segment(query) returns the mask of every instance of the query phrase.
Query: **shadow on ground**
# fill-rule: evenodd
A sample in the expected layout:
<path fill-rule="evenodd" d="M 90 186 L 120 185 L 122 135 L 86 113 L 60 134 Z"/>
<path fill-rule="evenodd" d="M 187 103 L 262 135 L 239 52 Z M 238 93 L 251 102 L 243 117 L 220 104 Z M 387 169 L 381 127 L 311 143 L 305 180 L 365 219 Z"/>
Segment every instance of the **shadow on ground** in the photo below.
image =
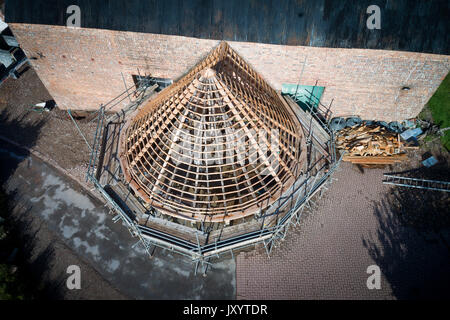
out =
<path fill-rule="evenodd" d="M 8 231 L 8 236 L 5 241 L 2 241 L 1 248 L 3 252 L 16 248 L 18 253 L 13 260 L 6 258 L 7 255 L 1 257 L 2 263 L 6 261 L 13 268 L 17 268 L 16 274 L 17 280 L 16 284 L 20 288 L 13 288 L 25 299 L 64 299 L 65 283 L 67 276 L 61 272 L 57 277 L 52 276 L 51 280 L 48 272 L 56 258 L 52 243 L 42 248 L 39 244 L 38 234 L 41 228 L 41 223 L 34 218 L 30 217 L 31 208 L 27 208 L 20 205 L 20 198 L 17 198 L 17 192 L 8 194 L 9 200 L 10 213 L 6 217 L 6 227 Z"/>
<path fill-rule="evenodd" d="M 4 109 L 0 111 L 0 135 L 15 141 L 14 136 L 26 135 L 31 138 L 25 140 L 22 145 L 27 148 L 31 148 L 34 147 L 39 136 L 41 129 L 45 123 L 45 119 L 42 118 L 32 123 L 28 123 L 23 119 L 27 117 L 27 114 L 22 115 L 20 118 L 14 118 L 8 114 L 8 109 Z M 20 155 L 24 158 L 28 156 L 27 152 L 23 150 L 18 150 Z M 4 173 L 2 168 L 2 175 L 7 175 L 8 172 Z M 4 144 L 2 143 L 0 146 Z"/>
<path fill-rule="evenodd" d="M 15 298 L 19 296 L 25 299 L 63 299 L 66 275 L 62 274 L 58 277 L 58 281 L 49 278 L 47 272 L 52 261 L 56 259 L 52 243 L 38 250 L 38 246 L 36 236 L 40 230 L 40 226 L 36 227 L 37 222 L 29 213 L 31 209 L 22 206 L 17 190 L 7 193 L 7 200 L 1 213 L 3 219 L 5 219 L 3 226 L 6 231 L 6 235 L 0 243 L 0 263 L 8 265 L 10 274 L 17 280 L 13 283 L 15 294 L 11 297 Z M 25 147 L 29 148 L 33 147 L 45 122 L 43 119 L 30 124 L 20 118 L 13 118 L 8 115 L 7 109 L 0 111 L 0 134 L 7 138 L 25 133 L 28 138 L 25 143 Z M 29 152 L 5 141 L 0 139 L 0 193 L 4 185 L 14 173 L 21 162 L 26 161 L 30 162 Z M 12 254 L 15 250 L 18 254 Z"/>
<path fill-rule="evenodd" d="M 15 171 L 20 163 L 29 157 L 30 153 L 27 149 L 20 148 L 2 139 L 1 137 L 5 137 L 11 141 L 15 141 L 14 136 L 26 132 L 26 135 L 34 138 L 23 141 L 23 146 L 27 148 L 31 148 L 35 145 L 42 127 L 45 123 L 44 119 L 39 120 L 31 124 L 22 120 L 27 116 L 25 115 L 19 118 L 10 117 L 7 109 L 5 109 L 0 111 L 0 160 L 1 167 L 0 168 L 0 188 Z"/>
<path fill-rule="evenodd" d="M 374 215 L 378 218 L 379 227 L 376 235 L 363 240 L 364 245 L 375 262 L 380 268 L 385 278 L 392 288 L 392 294 L 398 299 L 450 299 L 450 272 L 450 210 L 450 200 L 449 193 L 445 192 L 402 187 L 393 187 L 384 200 L 374 204 Z M 401 175 L 425 179 L 448 181 L 449 170 L 447 163 L 441 161 L 440 165 L 430 168 L 420 168 L 403 172 Z"/>

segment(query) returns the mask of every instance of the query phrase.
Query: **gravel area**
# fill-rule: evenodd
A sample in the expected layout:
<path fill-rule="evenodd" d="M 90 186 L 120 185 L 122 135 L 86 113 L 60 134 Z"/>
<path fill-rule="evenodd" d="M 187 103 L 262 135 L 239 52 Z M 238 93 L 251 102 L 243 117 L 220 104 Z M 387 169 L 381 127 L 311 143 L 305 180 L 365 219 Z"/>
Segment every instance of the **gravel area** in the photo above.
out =
<path fill-rule="evenodd" d="M 15 80 L 10 78 L 0 85 L 0 134 L 23 146 L 36 150 L 62 167 L 78 180 L 83 181 L 86 172 L 90 154 L 88 147 L 65 111 L 56 108 L 49 112 L 39 113 L 31 110 L 32 106 L 38 103 L 48 101 L 52 98 L 33 69 L 29 68 L 19 79 Z M 96 126 L 95 121 L 88 122 L 82 119 L 76 122 L 91 144 Z"/>

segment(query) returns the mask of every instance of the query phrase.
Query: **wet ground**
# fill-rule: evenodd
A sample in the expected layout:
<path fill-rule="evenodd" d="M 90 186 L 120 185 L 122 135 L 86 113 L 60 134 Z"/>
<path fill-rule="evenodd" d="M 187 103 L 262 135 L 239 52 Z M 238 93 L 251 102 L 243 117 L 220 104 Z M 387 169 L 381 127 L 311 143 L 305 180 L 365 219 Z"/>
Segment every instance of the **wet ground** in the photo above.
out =
<path fill-rule="evenodd" d="M 140 245 L 131 248 L 137 241 L 120 222 L 114 223 L 108 209 L 99 201 L 93 197 L 74 181 L 60 173 L 34 156 L 29 155 L 2 141 L 0 152 L 1 181 L 5 181 L 3 185 L 6 192 L 11 195 L 15 204 L 14 214 L 45 226 L 44 233 L 60 242 L 62 246 L 73 250 L 72 259 L 67 259 L 65 251 L 53 252 L 47 265 L 50 270 L 57 263 L 59 272 L 50 272 L 58 283 L 64 283 L 64 261 L 73 260 L 70 264 L 80 264 L 82 275 L 82 289 L 75 294 L 66 291 L 63 284 L 58 287 L 60 298 L 122 298 L 126 297 L 141 299 L 235 299 L 235 263 L 231 259 L 219 261 L 210 268 L 206 278 L 199 273 L 194 276 L 194 266 L 190 260 L 169 251 L 156 249 L 155 255 L 151 260 Z M 36 239 L 36 246 L 41 247 L 40 239 Z M 83 281 L 86 272 L 87 283 Z M 102 292 L 98 292 L 102 288 L 106 289 Z"/>

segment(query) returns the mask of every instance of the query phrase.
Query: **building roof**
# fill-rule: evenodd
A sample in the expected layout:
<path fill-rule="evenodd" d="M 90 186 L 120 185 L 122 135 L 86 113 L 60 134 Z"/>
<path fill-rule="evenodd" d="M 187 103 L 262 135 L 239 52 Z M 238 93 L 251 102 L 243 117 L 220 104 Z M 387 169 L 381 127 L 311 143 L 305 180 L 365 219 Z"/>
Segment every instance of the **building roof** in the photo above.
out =
<path fill-rule="evenodd" d="M 424 1 L 420 0 L 398 0 L 394 1 L 380 0 L 343 1 L 339 0 L 285 0 L 281 1 L 259 0 L 237 0 L 215 1 L 192 0 L 188 1 L 168 0 L 141 1 L 137 0 L 6 0 L 6 22 L 11 23 L 43 24 L 64 26 L 70 14 L 65 13 L 69 5 L 79 5 L 81 12 L 81 27 L 185 36 L 208 39 L 265 43 L 271 44 L 328 47 L 382 49 L 444 54 L 449 54 L 450 34 L 448 19 L 450 15 L 449 1 L 445 0 Z M 366 9 L 371 5 L 378 5 L 381 10 L 381 29 L 370 30 L 365 26 L 369 15 Z"/>
<path fill-rule="evenodd" d="M 126 124 L 121 137 L 119 154 L 125 178 L 139 195 L 151 205 L 168 214 L 181 218 L 215 222 L 235 219 L 257 213 L 273 203 L 287 190 L 302 172 L 306 154 L 306 148 L 300 124 L 290 108 L 275 90 L 223 41 L 217 48 L 180 80 L 159 93 L 157 97 L 141 107 Z"/>

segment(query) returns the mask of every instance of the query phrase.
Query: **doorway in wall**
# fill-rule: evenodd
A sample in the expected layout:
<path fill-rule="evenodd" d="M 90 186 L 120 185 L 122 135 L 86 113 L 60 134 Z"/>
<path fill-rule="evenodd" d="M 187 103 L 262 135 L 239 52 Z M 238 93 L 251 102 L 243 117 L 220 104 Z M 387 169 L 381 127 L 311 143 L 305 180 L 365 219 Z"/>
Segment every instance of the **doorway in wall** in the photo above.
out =
<path fill-rule="evenodd" d="M 158 92 L 165 88 L 169 86 L 173 83 L 173 79 L 162 78 L 147 76 L 136 75 L 132 75 L 133 80 L 137 88 L 144 83 L 145 80 L 149 81 L 150 85 L 151 86 L 155 84 L 158 84 L 158 89 L 157 87 L 156 92 Z"/>

